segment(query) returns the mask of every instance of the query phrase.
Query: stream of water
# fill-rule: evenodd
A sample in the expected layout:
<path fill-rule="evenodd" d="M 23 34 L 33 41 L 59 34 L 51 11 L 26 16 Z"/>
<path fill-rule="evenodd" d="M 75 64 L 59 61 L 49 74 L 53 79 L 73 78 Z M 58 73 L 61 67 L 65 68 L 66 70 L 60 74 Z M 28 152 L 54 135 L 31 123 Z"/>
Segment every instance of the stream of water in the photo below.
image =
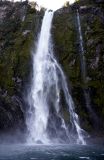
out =
<path fill-rule="evenodd" d="M 77 11 L 77 18 L 78 30 L 79 34 L 80 48 L 80 53 L 79 51 L 80 58 L 81 68 L 81 72 L 82 80 L 85 85 L 86 86 L 88 85 L 86 85 L 87 83 L 87 71 L 86 60 L 84 47 L 84 43 L 83 39 L 82 30 L 80 16 L 78 9 Z M 91 118 L 92 121 L 93 119 L 93 124 L 94 122 L 96 127 L 97 127 L 99 123 L 99 120 L 96 114 L 92 108 L 91 103 L 90 95 L 88 87 L 85 87 L 84 89 L 83 87 L 83 91 L 85 100 L 86 109 L 87 107 L 89 114 Z"/>
<path fill-rule="evenodd" d="M 66 78 L 63 71 L 57 61 L 54 55 L 52 44 L 51 35 L 51 29 L 54 12 L 50 11 L 47 10 L 45 13 L 42 24 L 37 45 L 36 51 L 34 46 L 33 53 L 33 75 L 30 94 L 28 99 L 30 107 L 29 110 L 29 115 L 27 118 L 27 123 L 29 134 L 28 142 L 31 143 L 41 143 L 45 144 L 56 143 L 65 143 L 65 141 L 68 143 L 86 144 L 85 140 L 84 139 L 84 131 L 81 129 L 78 116 L 75 111 L 75 106 L 72 98 L 68 90 L 68 86 L 67 83 Z M 63 93 L 66 104 L 66 106 L 65 107 L 69 116 L 70 122 L 69 120 L 70 126 L 66 123 L 65 118 L 62 114 L 61 109 L 61 93 Z"/>

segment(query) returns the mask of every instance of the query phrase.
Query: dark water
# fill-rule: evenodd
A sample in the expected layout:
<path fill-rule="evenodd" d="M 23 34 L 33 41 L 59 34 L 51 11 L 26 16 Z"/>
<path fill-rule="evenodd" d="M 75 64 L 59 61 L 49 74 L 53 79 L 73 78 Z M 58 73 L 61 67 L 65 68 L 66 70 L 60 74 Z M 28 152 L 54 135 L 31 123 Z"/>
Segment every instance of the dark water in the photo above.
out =
<path fill-rule="evenodd" d="M 104 147 L 102 146 L 90 146 L 70 145 L 57 145 L 53 146 L 39 145 L 4 145 L 0 145 L 0 160 L 104 160 Z"/>

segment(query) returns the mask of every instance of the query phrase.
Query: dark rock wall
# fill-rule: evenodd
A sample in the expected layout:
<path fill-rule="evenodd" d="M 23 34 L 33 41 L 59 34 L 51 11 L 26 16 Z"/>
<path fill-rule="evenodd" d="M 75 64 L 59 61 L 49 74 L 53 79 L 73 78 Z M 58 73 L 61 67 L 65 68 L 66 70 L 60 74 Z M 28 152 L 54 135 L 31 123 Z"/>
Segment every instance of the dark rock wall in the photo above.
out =
<path fill-rule="evenodd" d="M 103 122 L 104 120 L 104 65 L 104 11 L 104 6 L 102 2 L 100 3 L 93 1 L 84 1 L 82 0 L 69 7 L 65 7 L 56 11 L 54 16 L 52 32 L 53 34 L 54 50 L 57 57 L 65 72 L 68 79 L 69 88 L 70 88 L 73 97 L 76 105 L 76 110 L 78 113 L 80 117 L 81 126 L 87 131 L 92 134 L 96 134 L 100 135 L 101 133 L 103 136 L 104 126 Z M 77 22 L 76 13 L 76 9 L 79 9 L 81 23 L 82 31 L 84 42 L 85 55 L 86 63 L 86 84 L 82 79 L 81 66 L 80 53 L 79 55 L 80 49 L 79 38 Z M 91 110 L 86 107 L 86 103 L 85 98 L 84 91 L 89 94 L 90 98 L 90 104 Z"/>
<path fill-rule="evenodd" d="M 15 132 L 17 129 L 21 131 L 19 132 L 24 132 L 26 128 L 25 119 L 23 111 L 25 108 L 23 98 L 24 89 L 26 85 L 29 85 L 30 80 L 32 63 L 31 62 L 31 48 L 33 44 L 33 39 L 37 39 L 37 35 L 39 28 L 41 24 L 41 20 L 43 16 L 43 12 L 38 12 L 35 8 L 35 4 L 27 4 L 27 2 L 19 3 L 20 2 L 15 3 L 9 2 L 0 2 L 0 133 L 13 132 Z"/>

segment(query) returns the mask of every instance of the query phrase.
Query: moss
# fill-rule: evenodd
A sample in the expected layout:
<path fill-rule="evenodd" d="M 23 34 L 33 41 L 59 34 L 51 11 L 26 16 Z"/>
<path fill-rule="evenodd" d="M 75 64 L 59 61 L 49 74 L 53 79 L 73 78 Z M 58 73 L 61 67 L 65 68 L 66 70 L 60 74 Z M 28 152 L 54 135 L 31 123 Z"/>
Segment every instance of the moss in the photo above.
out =
<path fill-rule="evenodd" d="M 21 21 L 20 17 L 19 16 L 19 10 L 17 17 L 14 17 L 13 19 L 12 15 L 3 23 L 1 25 L 2 32 L 1 41 L 3 43 L 3 47 L 1 51 L 2 53 L 0 56 L 0 70 L 1 76 L 0 81 L 0 85 L 3 90 L 7 90 L 7 91 L 9 95 L 12 95 L 16 92 L 14 91 L 19 89 L 15 86 L 17 86 L 16 82 L 12 79 L 18 77 L 23 82 L 25 82 L 30 73 L 31 54 L 31 48 L 33 43 L 35 28 L 36 30 L 36 22 L 38 17 L 39 19 L 39 15 L 37 18 L 37 14 L 35 9 L 31 9 L 30 5 L 28 8 L 27 6 L 27 11 L 26 16 L 24 21 Z M 20 88 L 19 90 L 23 89 L 22 88 L 22 86 L 18 86 Z M 14 9 L 14 13 L 16 12 Z M 26 34 L 24 33 L 27 32 Z"/>
<path fill-rule="evenodd" d="M 30 55 L 30 51 L 33 39 L 33 37 L 31 33 L 29 36 L 28 34 L 27 38 L 26 36 L 24 40 L 22 38 L 22 41 L 19 41 L 19 45 L 17 41 L 16 48 L 18 48 L 18 52 L 16 53 L 18 56 L 18 60 L 16 64 L 14 65 L 18 66 L 15 73 L 15 76 L 17 76 L 23 79 L 25 77 L 26 77 L 27 74 L 29 70 L 28 66 L 29 67 L 28 65 L 30 61 L 31 56 Z"/>
<path fill-rule="evenodd" d="M 3 5 L 5 6 L 7 4 L 5 11 L 5 17 L 1 23 L 0 21 L 0 131 L 7 133 L 7 132 L 11 131 L 15 132 L 18 128 L 19 138 L 22 131 L 22 134 L 26 128 L 25 123 L 24 114 L 23 114 L 24 100 L 25 99 L 21 98 L 23 94 L 25 86 L 30 79 L 31 69 L 31 48 L 35 39 L 37 39 L 37 30 L 40 29 L 41 19 L 43 16 L 43 12 L 38 12 L 25 2 L 21 3 L 17 2 L 18 3 L 11 3 L 4 2 L 7 3 Z M 15 135 L 14 132 L 13 135 Z"/>
<path fill-rule="evenodd" d="M 68 79 L 70 79 L 70 80 L 73 85 L 77 85 L 79 82 L 80 77 L 79 58 L 77 53 L 76 55 L 76 33 L 74 24 L 75 22 L 75 16 L 74 11 L 73 13 L 70 7 L 67 13 L 63 11 L 60 13 L 57 12 L 53 21 L 53 26 L 54 24 L 53 31 L 53 35 L 56 54 L 59 60 L 59 61 L 63 67 L 63 68 L 67 75 Z"/>
<path fill-rule="evenodd" d="M 74 10 L 70 6 L 59 10 L 60 11 L 56 11 L 53 22 L 53 26 L 52 30 L 54 42 L 54 47 L 55 53 L 65 72 L 68 79 L 68 83 L 70 83 L 72 95 L 76 105 L 76 110 L 80 117 L 82 128 L 90 132 L 95 129 L 94 128 L 94 124 L 92 120 L 91 116 L 86 107 L 86 103 L 84 95 L 83 90 L 88 90 L 91 100 L 91 106 L 98 116 L 102 116 L 100 118 L 104 119 L 103 117 L 104 95 L 103 93 L 104 87 L 103 83 L 104 79 L 103 72 L 104 64 L 103 66 L 104 40 L 104 35 L 103 22 L 102 18 L 103 16 L 102 7 L 93 1 L 85 1 L 83 0 L 76 3 L 80 6 L 84 5 L 88 7 L 82 11 L 80 8 L 80 14 L 82 30 L 84 41 L 85 54 L 86 62 L 87 75 L 86 79 L 86 83 L 82 82 L 81 76 L 80 57 L 78 53 L 79 51 L 79 40 L 77 31 L 76 26 L 76 14 Z M 68 111 L 62 111 L 65 115 L 65 117 L 67 117 L 66 112 Z M 64 101 L 63 103 L 63 107 L 65 105 Z M 97 59 L 98 57 L 98 62 L 96 61 Z"/>

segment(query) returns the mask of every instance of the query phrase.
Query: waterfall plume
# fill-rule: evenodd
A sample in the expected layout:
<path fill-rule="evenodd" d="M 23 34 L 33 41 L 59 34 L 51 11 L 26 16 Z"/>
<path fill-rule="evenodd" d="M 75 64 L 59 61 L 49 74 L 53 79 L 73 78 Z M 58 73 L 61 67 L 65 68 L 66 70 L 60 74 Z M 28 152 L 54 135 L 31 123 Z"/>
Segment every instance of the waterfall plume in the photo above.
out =
<path fill-rule="evenodd" d="M 41 29 L 39 37 L 36 52 L 34 48 L 33 53 L 33 74 L 31 88 L 29 95 L 29 102 L 30 107 L 28 113 L 29 111 L 29 115 L 27 118 L 27 125 L 29 133 L 29 134 L 28 142 L 35 143 L 41 143 L 48 144 L 57 142 L 58 143 L 72 143 L 70 142 L 81 144 L 86 144 L 83 134 L 84 132 L 81 128 L 79 123 L 79 119 L 77 114 L 75 111 L 75 106 L 72 98 L 68 90 L 68 87 L 65 75 L 61 67 L 57 61 L 54 55 L 51 38 L 51 29 L 54 12 L 46 10 L 43 20 Z M 69 123 L 65 120 L 62 109 L 63 107 L 61 103 L 62 99 L 62 93 L 64 98 L 65 103 L 65 107 L 64 107 L 67 112 L 69 116 Z"/>

